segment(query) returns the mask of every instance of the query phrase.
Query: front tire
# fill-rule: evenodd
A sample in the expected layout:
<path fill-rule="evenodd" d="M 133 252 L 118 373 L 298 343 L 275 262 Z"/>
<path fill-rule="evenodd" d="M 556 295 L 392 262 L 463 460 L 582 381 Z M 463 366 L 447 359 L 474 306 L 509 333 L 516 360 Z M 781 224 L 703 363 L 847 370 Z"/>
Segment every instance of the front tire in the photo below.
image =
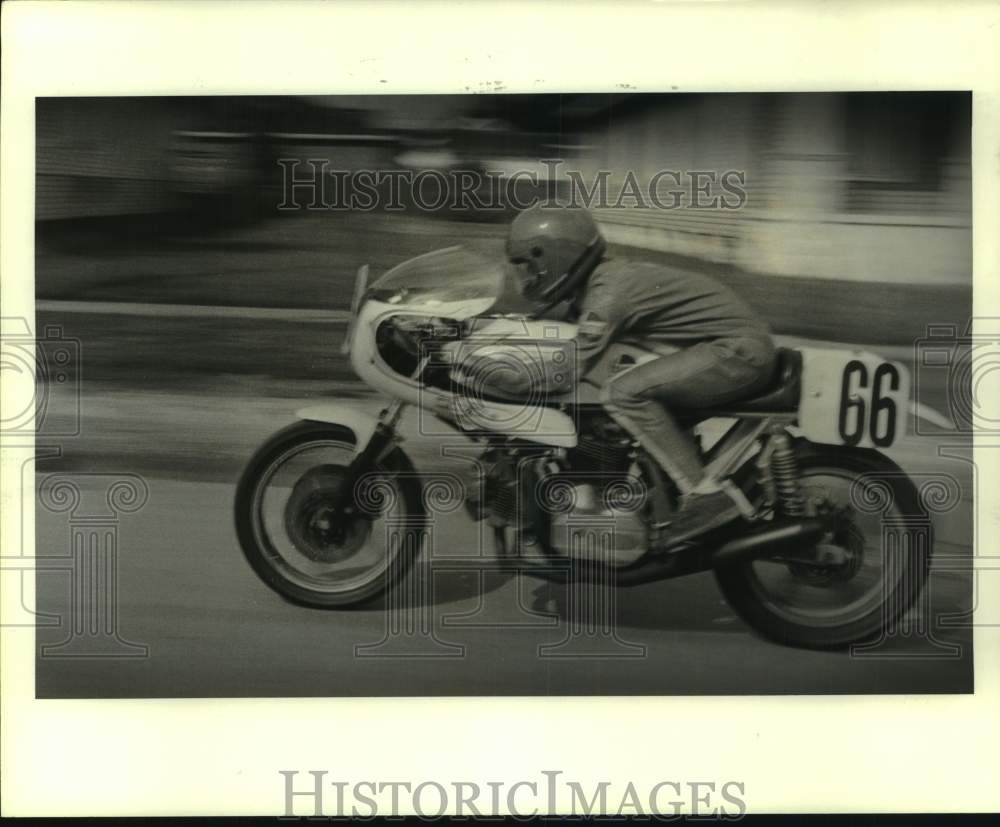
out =
<path fill-rule="evenodd" d="M 889 519 L 896 528 L 926 523 L 927 516 L 913 482 L 892 461 L 873 450 L 819 446 L 800 439 L 795 446 L 803 494 L 825 490 L 819 481 L 843 479 L 850 487 L 849 500 L 854 502 L 853 514 L 826 541 L 848 547 L 850 564 L 827 568 L 759 559 L 719 565 L 714 574 L 729 605 L 759 633 L 782 644 L 819 649 L 840 648 L 877 637 L 908 611 L 926 584 L 931 556 L 930 541 L 923 548 L 919 542 L 883 548 L 881 529 Z M 874 527 L 860 539 L 856 522 L 863 520 Z M 863 595 L 858 580 L 863 575 L 874 582 Z M 796 594 L 797 600 L 782 597 L 782 584 L 792 584 L 783 591 Z M 847 592 L 845 598 L 838 603 L 838 595 Z"/>
<path fill-rule="evenodd" d="M 408 458 L 399 448 L 393 448 L 364 479 L 366 496 L 353 504 L 351 519 L 332 520 L 322 512 L 357 448 L 352 430 L 340 425 L 307 421 L 294 424 L 272 436 L 251 458 L 237 485 L 234 507 L 237 537 L 248 563 L 267 585 L 293 603 L 320 608 L 342 608 L 362 603 L 389 589 L 407 573 L 421 550 L 426 520 L 422 504 L 422 486 Z M 289 468 L 285 483 L 275 481 L 283 465 Z"/>

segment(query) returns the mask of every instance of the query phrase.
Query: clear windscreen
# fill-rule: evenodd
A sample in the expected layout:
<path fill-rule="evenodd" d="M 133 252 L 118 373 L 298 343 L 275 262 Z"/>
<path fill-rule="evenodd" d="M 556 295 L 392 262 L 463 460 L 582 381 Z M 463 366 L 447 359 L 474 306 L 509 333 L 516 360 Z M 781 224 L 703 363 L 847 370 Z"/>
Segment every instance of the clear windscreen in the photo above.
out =
<path fill-rule="evenodd" d="M 445 303 L 485 300 L 495 301 L 503 292 L 505 277 L 505 262 L 501 259 L 495 261 L 462 247 L 452 247 L 419 256 L 393 268 L 372 284 L 367 292 L 368 297 L 384 302 L 416 308 L 429 308 Z"/>

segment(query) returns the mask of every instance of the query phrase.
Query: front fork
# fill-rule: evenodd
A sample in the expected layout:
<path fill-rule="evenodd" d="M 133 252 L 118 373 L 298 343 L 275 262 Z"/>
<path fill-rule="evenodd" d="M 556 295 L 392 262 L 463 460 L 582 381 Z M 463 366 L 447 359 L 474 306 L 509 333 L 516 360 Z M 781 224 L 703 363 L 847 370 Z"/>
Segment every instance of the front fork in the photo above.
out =
<path fill-rule="evenodd" d="M 365 474 L 369 473 L 394 445 L 397 425 L 407 404 L 399 399 L 392 401 L 379 415 L 378 421 L 372 434 L 366 445 L 355 455 L 348 467 L 344 477 L 330 505 L 335 515 L 349 514 L 353 512 L 355 487 Z"/>
<path fill-rule="evenodd" d="M 376 426 L 367 444 L 357 453 L 348 467 L 342 485 L 338 490 L 331 505 L 334 515 L 349 514 L 353 511 L 354 490 L 357 484 L 364 475 L 372 470 L 394 444 L 397 425 L 407 405 L 403 400 L 395 399 L 380 412 Z M 410 378 L 418 381 L 431 359 L 431 355 L 425 355 L 419 361 Z"/>

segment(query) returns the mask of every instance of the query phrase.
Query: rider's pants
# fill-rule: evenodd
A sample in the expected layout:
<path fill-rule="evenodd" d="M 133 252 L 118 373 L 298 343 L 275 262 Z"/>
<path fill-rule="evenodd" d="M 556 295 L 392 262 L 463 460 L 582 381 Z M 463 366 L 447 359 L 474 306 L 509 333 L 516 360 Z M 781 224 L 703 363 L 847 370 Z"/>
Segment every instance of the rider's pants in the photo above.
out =
<path fill-rule="evenodd" d="M 775 368 L 775 349 L 769 338 L 741 337 L 698 343 L 690 347 L 639 365 L 616 375 L 604 386 L 602 402 L 613 419 L 635 437 L 643 447 L 671 476 L 682 493 L 689 493 L 703 480 L 704 468 L 692 441 L 677 424 L 667 408 L 708 408 L 749 396 L 769 385 Z"/>

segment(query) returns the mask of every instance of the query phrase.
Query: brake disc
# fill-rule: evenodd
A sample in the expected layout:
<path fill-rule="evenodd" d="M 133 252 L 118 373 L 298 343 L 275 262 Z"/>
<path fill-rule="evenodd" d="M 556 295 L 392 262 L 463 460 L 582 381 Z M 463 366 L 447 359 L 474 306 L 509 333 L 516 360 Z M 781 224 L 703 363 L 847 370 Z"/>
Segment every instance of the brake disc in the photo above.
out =
<path fill-rule="evenodd" d="M 329 505 L 341 486 L 347 470 L 339 466 L 325 465 L 311 469 L 296 484 L 285 507 L 285 527 L 289 538 L 299 552 L 314 562 L 327 563 L 344 562 L 363 548 L 371 533 L 372 521 L 360 513 L 335 515 Z"/>

